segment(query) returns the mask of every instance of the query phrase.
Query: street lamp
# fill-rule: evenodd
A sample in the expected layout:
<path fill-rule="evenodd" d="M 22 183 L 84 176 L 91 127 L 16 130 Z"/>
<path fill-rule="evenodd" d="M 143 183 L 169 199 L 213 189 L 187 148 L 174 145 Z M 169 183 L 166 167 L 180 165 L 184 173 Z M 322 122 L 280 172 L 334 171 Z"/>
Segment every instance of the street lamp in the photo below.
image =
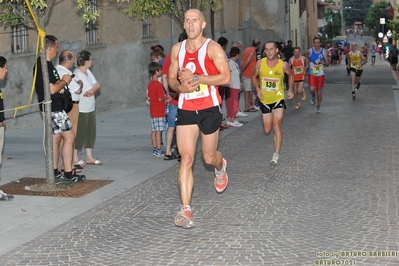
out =
<path fill-rule="evenodd" d="M 347 10 L 352 10 L 350 9 L 353 7 L 349 6 L 344 7 L 342 4 L 341 8 L 342 6 L 342 25 L 344 25 L 344 11 Z M 345 24 L 346 26 L 346 23 Z"/>
<path fill-rule="evenodd" d="M 380 23 L 382 26 L 382 31 L 384 35 L 385 33 L 384 28 L 385 22 L 385 18 L 380 18 Z"/>

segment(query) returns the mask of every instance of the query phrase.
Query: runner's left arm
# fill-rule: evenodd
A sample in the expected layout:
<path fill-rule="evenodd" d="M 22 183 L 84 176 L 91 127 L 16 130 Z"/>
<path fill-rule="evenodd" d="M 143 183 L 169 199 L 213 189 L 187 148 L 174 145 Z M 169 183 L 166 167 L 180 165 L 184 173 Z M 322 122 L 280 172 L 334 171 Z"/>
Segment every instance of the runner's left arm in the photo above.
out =
<path fill-rule="evenodd" d="M 365 56 L 361 53 L 359 53 L 359 54 L 362 59 L 362 66 L 366 64 L 367 60 Z"/>
<path fill-rule="evenodd" d="M 350 68 L 351 62 L 351 57 L 349 56 L 349 52 L 347 58 L 349 59 L 347 61 L 348 63 L 346 67 L 349 68 Z"/>
<path fill-rule="evenodd" d="M 305 69 L 307 74 L 309 67 L 309 59 L 306 57 L 304 57 L 305 65 Z"/>
<path fill-rule="evenodd" d="M 325 56 L 324 66 L 328 66 L 330 62 L 329 63 L 329 59 L 326 51 L 324 48 L 324 58 Z"/>
<path fill-rule="evenodd" d="M 292 99 L 294 96 L 293 90 L 294 86 L 294 78 L 293 71 L 291 69 L 289 64 L 285 62 L 283 64 L 283 68 L 284 72 L 288 75 L 289 79 L 289 84 L 288 99 Z"/>

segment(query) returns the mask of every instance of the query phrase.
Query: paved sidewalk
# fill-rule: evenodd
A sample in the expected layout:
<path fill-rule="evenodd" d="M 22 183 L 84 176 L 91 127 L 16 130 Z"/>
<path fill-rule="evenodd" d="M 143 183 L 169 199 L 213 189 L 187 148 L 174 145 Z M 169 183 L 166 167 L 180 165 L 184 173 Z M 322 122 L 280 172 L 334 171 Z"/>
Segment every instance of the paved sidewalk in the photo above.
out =
<path fill-rule="evenodd" d="M 160 173 L 177 164 L 177 160 L 168 161 L 152 156 L 152 148 L 150 136 L 151 129 L 148 106 L 128 110 L 99 114 L 97 118 L 97 139 L 93 154 L 105 163 L 100 166 L 85 166 L 82 174 L 86 175 L 88 179 L 110 179 L 114 182 L 78 199 L 72 198 L 29 196 L 15 195 L 15 199 L 10 202 L 0 202 L 0 206 L 2 214 L 0 232 L 2 239 L 8 239 L 0 245 L 0 255 L 7 251 L 20 245 L 59 225 L 101 203 L 107 201 L 111 198 Z M 6 131 L 0 184 L 12 182 L 24 177 L 45 177 L 45 159 L 43 149 L 43 124 L 35 127 Z M 245 124 L 249 121 L 259 116 L 259 112 L 255 113 L 248 113 L 249 117 L 237 119 Z M 221 132 L 221 138 L 233 132 L 238 128 L 231 128 Z M 85 159 L 84 154 L 80 153 L 81 159 Z"/>
<path fill-rule="evenodd" d="M 398 212 L 399 127 L 396 103 L 399 99 L 397 92 L 387 85 L 362 85 L 355 102 L 351 100 L 347 86 L 325 85 L 321 113 L 317 115 L 315 107 L 303 102 L 301 110 L 294 110 L 294 101 L 288 101 L 283 125 L 284 141 L 279 166 L 269 165 L 273 150 L 273 135 L 264 135 L 258 113 L 251 114 L 242 128 L 223 131 L 219 146 L 228 161 L 229 185 L 224 194 L 217 194 L 213 187 L 213 169 L 204 165 L 200 154 L 196 157 L 194 170 L 195 186 L 193 197 L 194 218 L 197 227 L 189 231 L 173 226 L 173 217 L 180 202 L 176 182 L 178 163 L 161 160 L 152 156 L 149 136 L 148 113 L 142 108 L 99 115 L 98 142 L 94 154 L 104 161 L 104 165 L 84 168 L 88 178 L 102 179 L 109 178 L 115 182 L 79 199 L 17 196 L 12 202 L 0 203 L 2 216 L 1 225 L 0 265 L 326 265 L 327 261 L 342 265 L 399 265 L 398 248 L 399 239 Z M 40 176 L 44 164 L 43 155 L 40 151 L 40 128 L 7 131 L 2 183 L 25 176 Z M 392 253 L 371 253 L 375 251 Z"/>

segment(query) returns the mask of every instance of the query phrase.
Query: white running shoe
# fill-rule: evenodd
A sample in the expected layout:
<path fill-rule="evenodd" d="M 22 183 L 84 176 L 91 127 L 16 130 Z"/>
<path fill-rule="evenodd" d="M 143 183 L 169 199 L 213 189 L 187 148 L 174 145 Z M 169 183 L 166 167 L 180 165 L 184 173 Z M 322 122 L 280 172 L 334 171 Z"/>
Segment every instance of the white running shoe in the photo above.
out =
<path fill-rule="evenodd" d="M 273 155 L 272 159 L 270 163 L 272 165 L 278 165 L 279 158 L 279 154 L 277 153 L 273 153 Z"/>
<path fill-rule="evenodd" d="M 236 117 L 248 117 L 248 114 L 243 113 L 240 111 L 238 111 L 236 115 Z"/>
<path fill-rule="evenodd" d="M 228 126 L 233 127 L 239 127 L 243 126 L 243 124 L 239 122 L 237 120 L 233 122 L 228 121 L 227 124 Z"/>

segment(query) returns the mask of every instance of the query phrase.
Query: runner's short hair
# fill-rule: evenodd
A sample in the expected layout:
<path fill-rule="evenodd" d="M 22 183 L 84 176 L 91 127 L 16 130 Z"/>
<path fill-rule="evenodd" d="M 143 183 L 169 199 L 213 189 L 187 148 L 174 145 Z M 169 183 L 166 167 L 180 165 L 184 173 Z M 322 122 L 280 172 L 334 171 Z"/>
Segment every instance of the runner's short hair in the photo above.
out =
<path fill-rule="evenodd" d="M 319 40 L 321 43 L 321 38 L 319 36 L 315 36 L 313 39 L 313 43 L 315 40 Z"/>

